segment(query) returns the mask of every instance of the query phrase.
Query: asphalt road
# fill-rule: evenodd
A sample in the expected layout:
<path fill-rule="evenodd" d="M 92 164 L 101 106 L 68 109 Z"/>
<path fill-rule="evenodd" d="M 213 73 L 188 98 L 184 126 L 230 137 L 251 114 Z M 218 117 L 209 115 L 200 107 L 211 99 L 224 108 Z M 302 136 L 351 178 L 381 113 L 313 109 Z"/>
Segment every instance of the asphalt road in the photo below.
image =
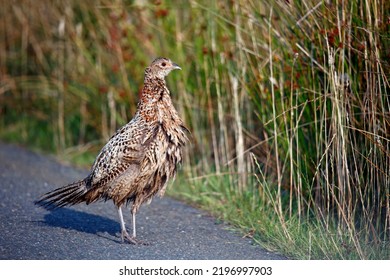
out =
<path fill-rule="evenodd" d="M 137 237 L 150 243 L 150 246 L 122 244 L 120 240 L 120 227 L 117 212 L 112 202 L 79 205 L 50 212 L 35 206 L 33 202 L 43 193 L 81 178 L 87 174 L 87 170 L 81 170 L 62 164 L 50 156 L 40 155 L 18 146 L 0 143 L 0 259 L 23 260 L 38 259 L 144 259 L 253 259 L 284 259 L 282 256 L 268 252 L 256 245 L 253 245 L 251 239 L 242 237 L 228 225 L 221 223 L 207 213 L 167 197 L 154 199 L 151 204 L 142 206 L 137 217 Z M 124 215 L 130 229 L 130 212 L 126 210 Z"/>

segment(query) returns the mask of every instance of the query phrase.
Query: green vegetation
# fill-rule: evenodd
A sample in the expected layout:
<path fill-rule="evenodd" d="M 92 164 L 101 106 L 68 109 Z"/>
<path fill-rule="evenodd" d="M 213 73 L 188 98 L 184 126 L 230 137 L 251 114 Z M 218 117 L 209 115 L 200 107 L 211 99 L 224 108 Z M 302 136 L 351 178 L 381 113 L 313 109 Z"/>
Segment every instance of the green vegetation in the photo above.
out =
<path fill-rule="evenodd" d="M 80 164 L 90 164 L 101 146 L 116 129 L 128 121 L 134 113 L 145 66 L 156 56 L 170 57 L 184 69 L 167 78 L 175 104 L 192 132 L 192 143 L 186 151 L 186 163 L 170 194 L 196 204 L 236 226 L 242 233 L 268 248 L 299 259 L 390 259 L 390 130 L 389 61 L 390 55 L 389 32 L 389 2 L 384 0 L 328 1 L 153 1 L 68 1 L 1 1 L 0 24 L 0 138 L 54 153 Z"/>

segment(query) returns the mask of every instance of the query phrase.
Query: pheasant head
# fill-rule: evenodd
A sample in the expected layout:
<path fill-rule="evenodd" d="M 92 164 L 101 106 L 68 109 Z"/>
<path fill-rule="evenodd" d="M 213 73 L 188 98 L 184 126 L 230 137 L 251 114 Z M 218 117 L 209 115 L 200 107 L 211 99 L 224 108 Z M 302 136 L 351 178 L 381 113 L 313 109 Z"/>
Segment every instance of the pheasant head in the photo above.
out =
<path fill-rule="evenodd" d="M 156 58 L 151 64 L 150 66 L 145 69 L 145 79 L 150 78 L 155 78 L 162 79 L 162 80 L 173 70 L 181 70 L 181 67 L 167 58 Z"/>

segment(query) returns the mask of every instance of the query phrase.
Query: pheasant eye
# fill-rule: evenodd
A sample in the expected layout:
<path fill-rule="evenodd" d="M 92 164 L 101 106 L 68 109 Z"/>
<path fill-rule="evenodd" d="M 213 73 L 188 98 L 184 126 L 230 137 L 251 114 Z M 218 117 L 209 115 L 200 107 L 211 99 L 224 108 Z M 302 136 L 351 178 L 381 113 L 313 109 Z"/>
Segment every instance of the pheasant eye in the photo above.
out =
<path fill-rule="evenodd" d="M 166 65 L 166 63 L 164 62 L 161 64 L 164 68 Z"/>

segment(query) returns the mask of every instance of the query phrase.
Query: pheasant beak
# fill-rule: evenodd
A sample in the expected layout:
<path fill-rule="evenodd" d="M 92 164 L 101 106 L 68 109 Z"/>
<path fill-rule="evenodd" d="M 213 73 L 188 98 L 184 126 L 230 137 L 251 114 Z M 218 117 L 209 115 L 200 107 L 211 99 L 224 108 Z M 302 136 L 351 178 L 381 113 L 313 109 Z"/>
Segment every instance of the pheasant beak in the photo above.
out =
<path fill-rule="evenodd" d="M 172 69 L 175 70 L 181 70 L 181 68 L 178 64 L 174 63 L 172 63 Z"/>

